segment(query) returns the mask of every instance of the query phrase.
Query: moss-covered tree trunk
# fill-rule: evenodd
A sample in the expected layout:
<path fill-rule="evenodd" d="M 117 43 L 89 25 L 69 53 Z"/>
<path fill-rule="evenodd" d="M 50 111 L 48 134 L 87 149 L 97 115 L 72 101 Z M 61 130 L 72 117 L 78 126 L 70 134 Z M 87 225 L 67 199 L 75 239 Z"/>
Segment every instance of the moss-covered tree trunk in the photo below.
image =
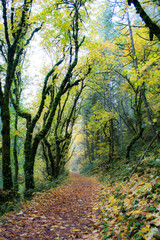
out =
<path fill-rule="evenodd" d="M 11 162 L 10 149 L 11 151 L 10 141 L 11 143 L 10 134 L 10 110 L 9 106 L 10 96 L 10 91 L 14 75 L 15 68 L 14 67 L 14 58 L 13 60 L 14 53 L 13 49 L 10 48 L 10 52 L 8 52 L 8 58 L 7 56 L 8 61 L 8 65 L 6 75 L 4 90 L 4 94 L 1 89 L 1 108 L 2 128 L 2 164 L 3 184 L 3 190 L 6 191 L 11 191 L 10 197 L 12 198 L 13 196 L 13 182 L 12 177 Z"/>
<path fill-rule="evenodd" d="M 13 191 L 13 187 L 12 174 L 11 166 L 10 147 L 10 119 L 9 100 L 9 93 L 7 94 L 6 92 L 5 96 L 6 95 L 4 99 L 1 113 L 2 121 L 2 165 L 3 183 L 3 190 L 6 191 L 8 190 Z"/>
<path fill-rule="evenodd" d="M 27 129 L 28 133 L 26 135 L 24 150 L 25 158 L 24 168 L 25 182 L 26 196 L 30 195 L 30 191 L 33 191 L 35 185 L 34 184 L 34 155 L 33 155 L 31 146 L 32 142 L 32 134 L 33 133 L 29 132 L 29 128 L 28 130 Z"/>
<path fill-rule="evenodd" d="M 42 143 L 42 152 L 44 160 L 45 160 L 46 166 L 46 167 L 47 174 L 50 180 L 52 177 L 50 164 L 49 157 L 47 153 L 48 149 L 47 151 L 46 145 L 44 141 L 40 142 Z"/>
<path fill-rule="evenodd" d="M 60 172 L 60 164 L 62 156 L 60 145 L 60 142 L 56 140 L 56 156 L 55 171 L 55 178 L 57 178 Z"/>
<path fill-rule="evenodd" d="M 56 178 L 55 177 L 55 164 L 51 148 L 51 145 L 46 138 L 43 139 L 43 143 L 47 148 L 47 152 L 48 154 L 44 153 L 45 158 L 46 160 L 46 164 L 48 175 L 51 176 L 52 179 Z M 49 158 L 49 162 L 48 160 Z M 46 154 L 46 155 L 45 157 L 45 155 Z"/>
<path fill-rule="evenodd" d="M 2 86 L 0 81 L 0 100 L 2 123 L 2 155 L 3 177 L 3 190 L 7 192 L 7 190 L 12 192 L 13 186 L 11 165 L 10 150 L 11 146 L 10 145 L 10 111 L 9 107 L 10 101 L 10 93 L 13 80 L 15 76 L 17 67 L 20 61 L 20 58 L 23 53 L 24 48 L 28 45 L 34 34 L 34 32 L 27 41 L 25 37 L 28 31 L 28 21 L 31 10 L 32 4 L 32 0 L 25 0 L 20 3 L 22 11 L 19 12 L 19 7 L 15 6 L 19 3 L 12 1 L 1 0 L 1 6 L 0 11 L 1 11 L 0 15 L 2 16 L 3 20 L 2 30 L 3 34 L 2 39 L 0 35 L 0 40 L 4 43 L 1 47 L 0 51 L 2 52 L 1 56 L 6 64 L 4 88 Z M 14 194 L 10 194 L 11 199 Z M 17 22 L 20 24 L 17 27 Z M 18 9 L 18 14 L 16 13 Z"/>
<path fill-rule="evenodd" d="M 14 181 L 14 188 L 16 197 L 18 197 L 19 186 L 18 181 L 18 174 L 19 168 L 18 161 L 17 146 L 17 134 L 15 134 L 14 139 L 13 149 L 14 163 L 15 168 Z M 16 112 L 15 119 L 15 128 L 16 132 L 18 128 L 17 124 L 18 126 L 18 115 Z"/>
<path fill-rule="evenodd" d="M 144 129 L 142 126 L 142 98 L 141 93 L 140 91 L 138 95 L 138 92 L 135 95 L 135 107 L 133 108 L 135 116 L 137 131 L 135 135 L 133 136 L 131 140 L 127 146 L 126 151 L 126 159 L 129 159 L 130 155 L 130 152 L 132 148 L 136 141 L 140 139 L 142 136 Z M 136 90 L 138 91 L 138 89 Z"/>
<path fill-rule="evenodd" d="M 133 146 L 136 142 L 137 140 L 141 138 L 143 133 L 144 129 L 140 127 L 140 128 L 136 135 L 132 137 L 131 141 L 130 142 L 127 146 L 126 153 L 126 159 L 129 159 L 130 155 L 130 152 Z"/>

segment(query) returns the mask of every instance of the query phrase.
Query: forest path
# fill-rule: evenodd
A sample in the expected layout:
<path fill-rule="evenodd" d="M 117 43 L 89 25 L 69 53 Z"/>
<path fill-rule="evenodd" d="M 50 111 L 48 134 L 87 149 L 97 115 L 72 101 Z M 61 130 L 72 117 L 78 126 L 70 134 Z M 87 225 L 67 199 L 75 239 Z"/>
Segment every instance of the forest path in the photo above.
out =
<path fill-rule="evenodd" d="M 26 204 L 19 213 L 12 213 L 8 215 L 7 219 L 4 223 L 0 223 L 0 240 L 5 239 L 13 240 L 34 239 L 38 240 L 39 239 L 46 240 L 44 239 L 59 240 L 72 240 L 77 239 L 81 240 L 85 239 L 92 240 L 92 239 L 97 240 L 102 238 L 101 233 L 102 227 L 100 226 L 101 220 L 101 214 L 99 208 L 99 204 L 100 204 L 98 199 L 101 187 L 99 183 L 93 178 L 87 178 L 80 175 L 76 173 L 71 173 L 70 176 L 71 182 L 66 186 L 61 186 L 48 191 L 35 198 L 31 201 Z"/>

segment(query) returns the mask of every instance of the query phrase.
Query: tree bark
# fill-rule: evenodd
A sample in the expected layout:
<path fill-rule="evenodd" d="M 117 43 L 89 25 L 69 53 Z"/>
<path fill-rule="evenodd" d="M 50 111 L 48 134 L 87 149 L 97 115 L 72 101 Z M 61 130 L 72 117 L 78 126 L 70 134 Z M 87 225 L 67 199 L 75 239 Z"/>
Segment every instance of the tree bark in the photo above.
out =
<path fill-rule="evenodd" d="M 34 171 L 34 161 L 32 155 L 31 149 L 32 139 L 32 131 L 30 130 L 30 126 L 31 122 L 27 122 L 27 130 L 25 142 L 24 147 L 25 160 L 24 167 L 25 183 L 25 195 L 26 197 L 30 195 L 30 192 L 28 192 L 33 190 L 35 185 L 34 184 L 33 169 Z"/>
<path fill-rule="evenodd" d="M 14 181 L 14 185 L 15 195 L 18 196 L 19 187 L 18 180 L 18 173 L 19 169 L 18 162 L 17 145 L 17 133 L 16 133 L 14 137 L 13 153 L 14 157 L 15 172 Z M 17 131 L 18 127 L 17 129 L 18 121 L 18 115 L 16 112 L 15 117 L 15 130 Z"/>
<path fill-rule="evenodd" d="M 56 156 L 55 171 L 55 178 L 57 178 L 60 172 L 60 163 L 62 155 L 61 152 L 60 146 L 60 142 L 56 140 L 55 143 L 56 141 Z"/>
<path fill-rule="evenodd" d="M 2 123 L 3 124 L 2 129 L 2 165 L 3 183 L 3 190 L 6 191 L 8 190 L 13 192 L 13 188 L 12 173 L 11 167 L 10 148 L 10 120 L 9 101 L 9 97 L 5 97 L 7 98 L 4 100 L 3 106 L 1 111 Z"/>
<path fill-rule="evenodd" d="M 13 195 L 13 182 L 12 178 L 11 161 L 10 153 L 11 149 L 10 142 L 11 142 L 10 137 L 10 117 L 9 100 L 11 85 L 13 80 L 14 74 L 13 60 L 13 56 L 12 51 L 9 53 L 8 54 L 8 65 L 6 78 L 5 82 L 4 93 L 2 96 L 2 89 L 1 92 L 1 108 L 2 128 L 2 169 L 3 175 L 3 190 L 6 191 L 8 190 L 12 192 L 11 197 L 12 199 Z"/>
<path fill-rule="evenodd" d="M 50 163 L 50 168 L 48 165 L 48 169 L 52 169 L 51 170 L 50 176 L 52 177 L 53 180 L 55 177 L 55 165 L 54 160 L 51 149 L 51 145 L 50 144 L 46 138 L 43 139 L 45 146 L 46 144 L 49 159 Z"/>
<path fill-rule="evenodd" d="M 126 159 L 129 159 L 130 155 L 130 150 L 131 152 L 132 147 L 137 140 L 141 138 L 144 130 L 143 128 L 140 128 L 136 135 L 134 136 L 133 137 L 127 147 L 126 152 Z"/>
<path fill-rule="evenodd" d="M 51 175 L 51 170 L 49 165 L 49 161 L 46 151 L 47 151 L 45 145 L 44 141 L 42 141 L 42 153 L 46 163 L 46 168 L 47 174 L 50 179 Z"/>

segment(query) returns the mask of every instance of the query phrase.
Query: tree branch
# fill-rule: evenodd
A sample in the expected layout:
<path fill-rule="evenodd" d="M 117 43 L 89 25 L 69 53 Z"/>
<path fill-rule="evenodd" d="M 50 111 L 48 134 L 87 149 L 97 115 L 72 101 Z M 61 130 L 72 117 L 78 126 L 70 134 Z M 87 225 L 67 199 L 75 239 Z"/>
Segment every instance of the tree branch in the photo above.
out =
<path fill-rule="evenodd" d="M 23 111 L 16 102 L 13 97 L 12 93 L 10 93 L 10 97 L 12 104 L 18 115 L 19 116 L 26 119 L 27 120 L 31 120 L 31 114 L 28 113 Z"/>
<path fill-rule="evenodd" d="M 116 73 L 117 73 L 122 77 L 127 80 L 128 84 L 132 87 L 133 90 L 136 94 L 137 91 L 134 86 L 131 82 L 129 78 L 121 73 L 114 69 L 112 70 Z"/>
<path fill-rule="evenodd" d="M 11 28 L 13 37 L 15 37 L 15 34 L 13 33 L 14 25 L 14 10 L 15 12 L 14 4 L 14 0 L 12 0 L 11 5 Z"/>
<path fill-rule="evenodd" d="M 67 120 L 66 128 L 65 132 L 65 136 L 67 136 L 69 124 L 70 124 L 71 120 L 72 117 L 77 104 L 77 102 L 82 92 L 82 91 L 84 88 L 85 87 L 84 84 L 83 79 L 82 82 L 80 90 L 77 94 L 74 100 L 74 102 L 69 116 Z M 74 121 L 73 122 L 74 124 Z"/>
<path fill-rule="evenodd" d="M 149 33 L 151 42 L 153 39 L 153 35 L 155 35 L 158 39 L 160 42 L 160 27 L 153 22 L 152 20 L 146 13 L 143 9 L 141 5 L 138 0 L 128 0 L 128 4 L 130 7 L 131 3 L 133 3 L 135 7 L 137 12 L 145 23 L 148 28 L 149 28 L 150 32 Z"/>
<path fill-rule="evenodd" d="M 1 44 L 0 47 L 0 51 L 5 61 L 6 63 L 7 61 L 7 59 L 3 50 L 4 42 L 3 40 L 0 40 Z"/>
<path fill-rule="evenodd" d="M 5 37 L 8 47 L 10 47 L 10 40 L 9 39 L 8 28 L 7 15 L 6 0 L 0 0 L 2 1 L 3 13 L 4 26 L 5 32 Z"/>
<path fill-rule="evenodd" d="M 44 107 L 46 95 L 47 84 L 49 79 L 54 72 L 56 67 L 60 65 L 64 60 L 64 55 L 63 58 L 56 63 L 53 67 L 48 73 L 45 78 L 44 83 L 43 89 L 42 92 L 42 97 L 40 105 L 38 110 L 35 116 L 32 121 L 32 126 L 34 129 L 34 127 L 36 123 L 40 117 L 43 109 Z M 57 74 L 55 74 L 52 79 L 52 81 L 56 78 Z"/>
<path fill-rule="evenodd" d="M 33 32 L 32 31 L 31 35 L 27 40 L 25 44 L 26 47 L 30 42 L 32 39 L 35 33 L 37 32 L 42 28 L 43 24 L 42 22 L 40 26 L 40 27 L 35 28 Z"/>
<path fill-rule="evenodd" d="M 24 0 L 24 2 L 22 10 L 22 14 L 21 19 L 18 26 L 19 28 L 17 30 L 15 34 L 15 38 L 14 42 L 12 46 L 13 49 L 16 48 L 17 44 L 21 38 L 22 39 L 25 36 L 27 31 L 28 27 L 27 19 L 29 18 L 29 14 L 27 13 L 29 13 L 32 6 L 32 0 Z"/>

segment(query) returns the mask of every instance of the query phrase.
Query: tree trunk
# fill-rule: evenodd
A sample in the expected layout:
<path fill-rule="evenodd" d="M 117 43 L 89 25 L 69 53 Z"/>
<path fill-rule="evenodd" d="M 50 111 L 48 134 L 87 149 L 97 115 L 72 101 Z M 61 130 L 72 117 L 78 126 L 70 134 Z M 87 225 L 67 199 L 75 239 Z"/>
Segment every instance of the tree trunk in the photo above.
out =
<path fill-rule="evenodd" d="M 25 179 L 25 191 L 24 195 L 25 197 L 29 197 L 32 196 L 33 190 L 35 186 L 34 181 L 34 158 L 31 154 L 27 160 L 25 155 L 25 159 L 24 171 Z"/>
<path fill-rule="evenodd" d="M 108 137 L 109 141 L 109 154 L 108 152 L 109 157 L 109 161 L 111 162 L 113 158 L 114 148 L 114 129 L 113 118 L 110 118 L 109 123 L 109 139 Z M 113 104 L 114 100 L 112 92 L 112 83 L 109 79 L 108 87 L 109 91 L 108 102 L 109 100 L 109 112 L 111 113 L 113 110 Z"/>
<path fill-rule="evenodd" d="M 142 136 L 144 129 L 143 127 L 142 129 L 142 91 L 138 88 L 140 87 L 134 88 L 136 87 L 132 87 L 133 90 L 135 95 L 135 99 L 134 108 L 133 108 L 136 121 L 137 133 L 132 138 L 130 142 L 127 147 L 126 152 L 126 159 L 129 159 L 130 155 L 130 152 L 132 147 L 137 140 L 142 137 Z M 137 74 L 137 81 L 138 81 L 140 77 L 139 78 L 138 65 L 138 61 L 136 55 L 136 54 L 133 37 L 131 24 L 130 21 L 129 17 L 129 13 L 127 10 L 127 16 L 129 31 L 131 43 L 132 52 L 133 62 L 134 69 L 136 70 Z"/>
<path fill-rule="evenodd" d="M 5 95 L 3 103 L 1 110 L 2 126 L 2 165 L 3 183 L 3 190 L 6 191 L 11 191 L 13 194 L 13 189 L 12 172 L 11 167 L 10 148 L 10 119 L 9 100 L 9 90 L 8 90 Z M 11 195 L 11 199 L 12 197 L 12 193 Z"/>
<path fill-rule="evenodd" d="M 7 74 L 6 77 L 4 89 L 4 95 L 1 88 L 1 108 L 2 128 L 2 161 L 3 185 L 3 190 L 6 191 L 11 191 L 10 197 L 12 200 L 13 196 L 13 185 L 12 176 L 11 161 L 10 152 L 11 148 L 10 143 L 11 142 L 10 137 L 10 111 L 9 107 L 10 95 L 10 91 L 14 75 L 15 67 L 14 69 L 13 62 L 13 53 L 12 49 L 9 49 L 7 58 L 8 60 L 8 64 L 6 74 Z"/>
<path fill-rule="evenodd" d="M 120 131 L 120 138 L 121 152 L 123 149 L 123 130 L 122 119 L 120 115 L 119 117 Z"/>
<path fill-rule="evenodd" d="M 151 114 L 149 104 L 146 97 L 144 88 L 142 85 L 141 89 L 140 89 L 143 101 L 147 115 L 148 120 L 151 130 L 153 134 L 154 137 L 156 135 L 157 137 L 157 142 L 160 143 L 160 138 L 158 134 L 157 136 L 156 133 L 156 129 L 155 129 Z"/>
<path fill-rule="evenodd" d="M 51 170 L 49 165 L 49 161 L 46 151 L 47 151 L 45 145 L 44 141 L 42 141 L 42 148 L 43 156 L 45 160 L 46 164 L 46 170 L 49 177 L 51 177 Z"/>
<path fill-rule="evenodd" d="M 30 193 L 30 191 L 32 192 L 34 188 L 34 180 L 33 176 L 34 162 L 32 153 L 31 149 L 32 150 L 31 146 L 32 142 L 32 134 L 30 130 L 30 126 L 28 125 L 31 124 L 27 122 L 27 130 L 25 142 L 24 147 L 25 160 L 24 167 L 25 183 L 25 196 L 28 197 Z"/>
<path fill-rule="evenodd" d="M 16 132 L 14 139 L 13 153 L 14 157 L 15 172 L 14 181 L 14 188 L 16 196 L 18 197 L 19 186 L 18 181 L 18 173 L 19 169 L 18 162 L 17 145 L 17 134 Z M 16 112 L 15 119 L 15 129 L 17 132 L 18 119 L 18 115 Z"/>
<path fill-rule="evenodd" d="M 133 137 L 127 147 L 126 152 L 126 159 L 129 159 L 130 155 L 130 150 L 131 152 L 132 147 L 137 140 L 141 138 L 144 130 L 143 128 L 140 128 L 136 135 Z"/>
<path fill-rule="evenodd" d="M 55 176 L 55 165 L 52 153 L 51 149 L 51 145 L 50 144 L 45 137 L 43 140 L 46 146 L 47 146 L 48 155 L 50 162 L 50 166 L 51 172 L 50 176 L 51 175 L 54 180 Z"/>
<path fill-rule="evenodd" d="M 113 123 L 113 119 L 110 119 L 109 122 L 109 135 L 110 133 L 109 138 L 109 161 L 111 162 L 113 158 L 114 150 L 114 141 L 113 136 L 114 138 L 113 133 L 114 135 Z"/>
<path fill-rule="evenodd" d="M 26 154 L 25 157 L 24 171 L 25 179 L 25 190 L 24 195 L 25 197 L 29 197 L 32 196 L 33 191 L 35 187 L 34 178 L 34 169 L 35 155 L 31 152 L 30 154 Z"/>
<path fill-rule="evenodd" d="M 94 139 L 92 137 L 91 148 L 91 161 L 93 162 L 95 160 L 94 149 L 95 145 L 94 147 Z"/>
<path fill-rule="evenodd" d="M 84 123 L 84 127 L 86 138 L 85 137 L 86 142 L 87 154 L 89 159 L 89 163 L 93 162 L 91 160 L 90 147 L 88 135 L 90 135 L 88 133 L 86 120 Z"/>
<path fill-rule="evenodd" d="M 60 161 L 62 156 L 61 153 L 60 145 L 59 141 L 56 140 L 56 156 L 55 171 L 55 178 L 57 178 L 59 174 L 60 170 Z"/>

